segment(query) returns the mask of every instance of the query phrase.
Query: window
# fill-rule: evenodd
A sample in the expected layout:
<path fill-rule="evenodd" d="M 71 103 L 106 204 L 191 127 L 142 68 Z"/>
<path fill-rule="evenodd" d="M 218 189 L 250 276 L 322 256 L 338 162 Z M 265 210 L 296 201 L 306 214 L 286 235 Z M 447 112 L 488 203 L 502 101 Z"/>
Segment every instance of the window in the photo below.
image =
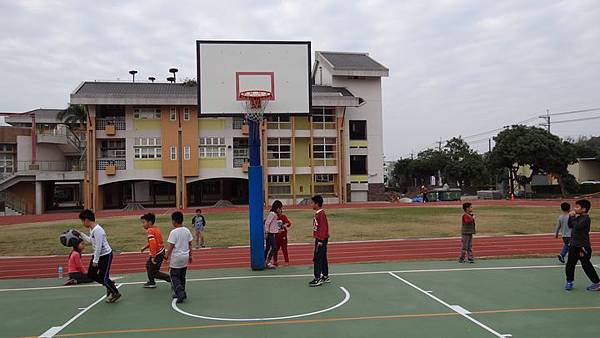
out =
<path fill-rule="evenodd" d="M 269 166 L 282 167 L 291 166 L 291 138 L 267 138 L 267 157 Z"/>
<path fill-rule="evenodd" d="M 226 156 L 226 152 L 225 139 L 222 137 L 201 137 L 199 141 L 199 158 L 223 158 Z"/>
<path fill-rule="evenodd" d="M 177 115 L 176 110 L 175 108 L 171 108 L 170 111 L 170 121 L 176 121 L 177 119 Z"/>
<path fill-rule="evenodd" d="M 155 119 L 160 119 L 161 117 L 161 113 L 160 109 L 152 108 L 135 108 L 134 111 L 134 119 L 148 120 Z"/>
<path fill-rule="evenodd" d="M 313 151 L 314 161 L 315 165 L 320 166 L 335 166 L 337 153 L 336 152 L 336 138 L 320 138 L 314 138 Z"/>
<path fill-rule="evenodd" d="M 288 175 L 269 175 L 268 178 L 269 196 L 283 195 L 290 195 L 291 191 L 290 176 Z"/>
<path fill-rule="evenodd" d="M 235 129 L 240 130 L 245 123 L 245 121 L 244 117 L 233 117 L 232 120 L 232 128 Z"/>
<path fill-rule="evenodd" d="M 13 173 L 14 171 L 14 155 L 12 154 L 4 153 L 0 153 L 0 174 L 9 173 Z"/>
<path fill-rule="evenodd" d="M 183 117 L 184 120 L 189 121 L 190 117 L 190 113 L 188 108 L 184 108 Z"/>
<path fill-rule="evenodd" d="M 336 118 L 335 108 L 318 107 L 312 110 L 313 128 L 318 129 L 335 129 L 335 116 Z"/>
<path fill-rule="evenodd" d="M 248 155 L 248 138 L 233 138 L 233 168 L 241 168 L 244 162 L 249 162 Z"/>
<path fill-rule="evenodd" d="M 270 129 L 290 129 L 291 127 L 290 116 L 288 115 L 268 115 L 266 116 L 267 122 L 267 128 Z"/>
<path fill-rule="evenodd" d="M 190 150 L 190 146 L 185 146 L 184 149 L 184 160 L 190 160 L 191 154 Z"/>
<path fill-rule="evenodd" d="M 315 193 L 324 194 L 331 194 L 335 192 L 335 174 L 315 174 L 314 179 L 315 187 L 314 185 Z"/>
<path fill-rule="evenodd" d="M 350 130 L 349 133 L 349 139 L 352 140 L 367 140 L 367 121 L 365 120 L 350 120 L 349 123 Z"/>
<path fill-rule="evenodd" d="M 100 141 L 100 154 L 99 158 L 126 158 L 126 145 L 124 139 L 116 139 L 114 140 L 104 140 Z"/>
<path fill-rule="evenodd" d="M 150 138 L 142 137 L 134 138 L 134 159 L 159 159 L 162 157 L 161 148 L 161 141 L 160 137 L 148 137 Z"/>
<path fill-rule="evenodd" d="M 366 175 L 368 174 L 367 167 L 367 156 L 365 155 L 351 155 L 350 158 L 350 174 L 353 175 Z"/>
<path fill-rule="evenodd" d="M 176 146 L 175 148 L 175 146 L 171 146 L 170 149 L 170 159 L 172 160 L 176 160 L 177 156 Z"/>

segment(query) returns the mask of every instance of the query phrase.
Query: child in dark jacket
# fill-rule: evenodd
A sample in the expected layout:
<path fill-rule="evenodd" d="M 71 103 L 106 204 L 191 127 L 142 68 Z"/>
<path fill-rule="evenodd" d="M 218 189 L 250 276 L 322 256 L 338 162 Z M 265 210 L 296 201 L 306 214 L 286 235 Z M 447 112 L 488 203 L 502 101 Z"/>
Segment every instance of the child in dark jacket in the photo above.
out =
<path fill-rule="evenodd" d="M 592 251 L 589 234 L 591 225 L 591 220 L 588 214 L 591 208 L 591 203 L 585 199 L 576 201 L 574 210 L 570 212 L 570 216 L 568 226 L 571 230 L 571 236 L 570 245 L 568 253 L 568 258 L 565 269 L 566 277 L 566 282 L 565 289 L 569 291 L 574 288 L 574 280 L 575 268 L 579 260 L 585 273 L 592 283 L 592 284 L 586 288 L 590 291 L 600 291 L 600 279 L 591 261 Z"/>

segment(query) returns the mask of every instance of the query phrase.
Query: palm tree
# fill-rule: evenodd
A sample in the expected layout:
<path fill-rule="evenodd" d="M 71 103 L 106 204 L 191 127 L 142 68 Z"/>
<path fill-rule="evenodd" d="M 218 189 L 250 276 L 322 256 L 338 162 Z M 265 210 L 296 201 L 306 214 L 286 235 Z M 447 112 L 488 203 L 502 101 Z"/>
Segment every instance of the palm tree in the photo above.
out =
<path fill-rule="evenodd" d="M 87 111 L 84 105 L 72 105 L 70 104 L 67 108 L 59 112 L 57 116 L 57 119 L 62 121 L 69 129 L 73 129 L 78 126 L 82 131 L 87 119 Z"/>

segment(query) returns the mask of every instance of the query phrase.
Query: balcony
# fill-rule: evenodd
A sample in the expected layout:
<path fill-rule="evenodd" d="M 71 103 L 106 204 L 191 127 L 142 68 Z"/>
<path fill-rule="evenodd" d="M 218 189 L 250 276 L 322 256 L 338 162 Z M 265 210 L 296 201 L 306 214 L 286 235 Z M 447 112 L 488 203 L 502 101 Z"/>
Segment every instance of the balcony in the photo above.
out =
<path fill-rule="evenodd" d="M 125 159 L 113 158 L 103 158 L 97 160 L 96 165 L 97 170 L 105 170 L 108 176 L 109 174 L 110 176 L 109 172 L 115 171 L 116 174 L 116 170 L 126 170 L 126 161 Z"/>
<path fill-rule="evenodd" d="M 86 162 L 83 160 L 70 160 L 68 161 L 36 161 L 35 163 L 31 161 L 17 161 L 17 165 L 16 170 L 19 171 L 61 171 L 65 172 L 76 171 L 85 171 L 86 166 Z"/>
<path fill-rule="evenodd" d="M 117 130 L 126 130 L 126 123 L 124 117 L 96 117 L 96 130 L 104 130 L 108 136 L 114 136 Z"/>

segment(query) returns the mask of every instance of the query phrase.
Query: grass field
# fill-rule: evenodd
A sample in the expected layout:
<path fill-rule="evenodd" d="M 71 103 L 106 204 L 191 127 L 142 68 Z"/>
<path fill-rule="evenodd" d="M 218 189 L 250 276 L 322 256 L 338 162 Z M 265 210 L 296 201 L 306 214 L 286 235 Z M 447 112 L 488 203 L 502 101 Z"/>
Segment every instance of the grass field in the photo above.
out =
<path fill-rule="evenodd" d="M 446 237 L 459 235 L 461 209 L 456 207 L 424 207 L 420 208 L 337 209 L 328 210 L 328 214 L 333 241 L 342 241 L 399 238 Z M 555 207 L 476 206 L 478 233 L 488 235 L 548 233 L 554 230 L 553 225 L 558 214 Z M 0 256 L 66 254 L 69 250 L 58 244 L 58 235 L 67 228 L 83 229 L 79 221 L 75 219 L 71 221 L 60 221 L 41 223 L 10 225 L 0 227 Z M 215 213 L 206 216 L 207 222 L 206 232 L 207 244 L 212 247 L 222 247 L 248 244 L 247 212 L 241 212 Z M 116 217 L 98 220 L 106 229 L 112 247 L 118 252 L 139 250 L 145 243 L 145 236 L 138 217 Z M 312 210 L 290 210 L 287 214 L 293 223 L 289 236 L 290 242 L 309 242 L 312 234 Z M 160 215 L 157 222 L 165 235 L 171 228 L 169 215 Z M 591 231 L 600 231 L 600 223 L 596 222 Z M 188 226 L 192 215 L 186 215 L 186 222 Z"/>
<path fill-rule="evenodd" d="M 310 289 L 307 284 L 311 277 L 311 267 L 289 267 L 272 271 L 255 272 L 244 269 L 197 270 L 188 272 L 187 301 L 178 305 L 172 303 L 169 286 L 162 283 L 152 290 L 142 288 L 145 278 L 144 274 L 128 274 L 117 280 L 124 298 L 114 304 L 103 303 L 104 289 L 94 284 L 62 288 L 60 279 L 0 280 L 0 315 L 3 319 L 2 337 L 51 337 L 246 337 L 250 338 L 277 337 L 445 337 L 449 338 L 492 337 L 597 337 L 600 293 L 584 290 L 589 282 L 577 268 L 575 290 L 567 292 L 563 290 L 564 268 L 552 259 L 513 259 L 508 260 L 483 260 L 474 265 L 462 265 L 455 262 L 430 261 L 368 264 L 344 264 L 332 266 L 332 283 Z"/>

